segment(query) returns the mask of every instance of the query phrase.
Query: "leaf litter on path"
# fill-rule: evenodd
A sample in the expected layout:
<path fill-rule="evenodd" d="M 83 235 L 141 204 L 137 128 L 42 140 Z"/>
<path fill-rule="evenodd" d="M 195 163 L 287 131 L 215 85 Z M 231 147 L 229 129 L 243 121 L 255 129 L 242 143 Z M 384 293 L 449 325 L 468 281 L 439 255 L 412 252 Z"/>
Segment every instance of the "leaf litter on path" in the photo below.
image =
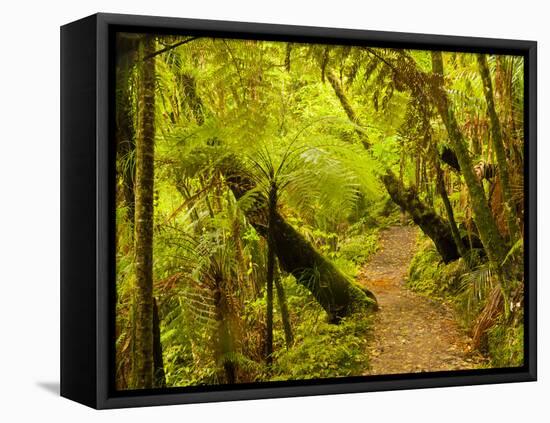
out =
<path fill-rule="evenodd" d="M 404 285 L 410 262 L 414 254 L 417 231 L 415 227 L 397 226 L 382 231 L 380 237 L 381 247 L 362 270 L 359 277 L 359 282 L 369 288 L 375 295 L 379 303 L 379 310 L 375 316 L 372 337 L 369 343 L 370 364 L 364 375 L 398 374 L 420 372 L 429 372 L 468 369 L 482 367 L 483 359 L 480 355 L 472 353 L 470 338 L 461 331 L 449 306 L 411 291 Z"/>

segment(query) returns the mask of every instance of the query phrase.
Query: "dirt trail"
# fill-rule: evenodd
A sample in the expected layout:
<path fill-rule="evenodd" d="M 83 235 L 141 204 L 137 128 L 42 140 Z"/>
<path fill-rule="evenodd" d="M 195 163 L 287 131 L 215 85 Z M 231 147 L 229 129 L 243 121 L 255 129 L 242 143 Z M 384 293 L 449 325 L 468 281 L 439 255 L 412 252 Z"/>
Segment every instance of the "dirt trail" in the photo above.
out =
<path fill-rule="evenodd" d="M 450 309 L 436 301 L 415 293 L 405 287 L 405 278 L 414 252 L 417 229 L 412 227 L 398 226 L 382 231 L 380 238 L 381 245 L 379 250 L 362 270 L 359 280 L 374 292 L 378 300 L 380 309 L 376 314 L 372 339 L 369 346 L 370 366 L 365 375 L 390 374 L 466 369 L 479 368 L 480 358 L 470 352 L 470 339 L 461 332 Z"/>

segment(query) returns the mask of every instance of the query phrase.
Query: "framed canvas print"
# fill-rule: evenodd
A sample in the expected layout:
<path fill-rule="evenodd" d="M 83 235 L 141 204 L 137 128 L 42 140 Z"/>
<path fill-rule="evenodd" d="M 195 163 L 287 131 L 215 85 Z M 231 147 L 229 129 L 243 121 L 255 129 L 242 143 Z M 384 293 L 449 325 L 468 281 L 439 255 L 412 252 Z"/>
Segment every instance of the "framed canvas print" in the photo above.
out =
<path fill-rule="evenodd" d="M 61 395 L 96 408 L 105 408 L 526 381 L 536 380 L 536 42 L 104 14 L 97 14 L 61 27 Z"/>

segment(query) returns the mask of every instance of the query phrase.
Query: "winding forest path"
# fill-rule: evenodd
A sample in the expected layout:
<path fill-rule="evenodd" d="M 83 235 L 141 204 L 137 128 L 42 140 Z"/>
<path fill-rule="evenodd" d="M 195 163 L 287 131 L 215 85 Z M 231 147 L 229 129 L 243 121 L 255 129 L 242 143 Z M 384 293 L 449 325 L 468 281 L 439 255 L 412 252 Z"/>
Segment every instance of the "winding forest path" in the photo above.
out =
<path fill-rule="evenodd" d="M 376 295 L 380 308 L 375 317 L 373 335 L 369 345 L 370 365 L 365 375 L 412 373 L 421 372 L 479 368 L 480 358 L 471 353 L 470 339 L 460 331 L 450 308 L 436 301 L 410 291 L 405 285 L 405 280 L 411 260 L 414 254 L 417 228 L 397 225 L 381 232 L 380 237 L 380 249 L 361 271 L 359 281 L 364 284 Z"/>

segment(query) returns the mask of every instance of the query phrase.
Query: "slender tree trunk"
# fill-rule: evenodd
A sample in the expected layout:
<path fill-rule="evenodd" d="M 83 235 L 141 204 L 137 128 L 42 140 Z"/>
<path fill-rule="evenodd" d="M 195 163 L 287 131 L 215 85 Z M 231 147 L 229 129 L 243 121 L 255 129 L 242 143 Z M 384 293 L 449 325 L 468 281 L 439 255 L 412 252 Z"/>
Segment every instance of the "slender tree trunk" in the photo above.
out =
<path fill-rule="evenodd" d="M 268 232 L 267 236 L 268 246 L 266 289 L 267 289 L 267 299 L 266 352 L 266 362 L 269 367 L 272 363 L 273 343 L 273 288 L 275 263 L 274 226 L 277 201 L 277 186 L 272 182 L 269 194 L 268 203 Z"/>
<path fill-rule="evenodd" d="M 455 220 L 454 213 L 453 209 L 448 196 L 443 177 L 443 172 L 436 158 L 436 165 L 437 189 L 444 204 L 451 231 L 452 236 L 455 243 L 460 256 L 467 260 L 467 251 L 462 240 Z"/>
<path fill-rule="evenodd" d="M 495 107 L 492 82 L 487 62 L 486 56 L 478 53 L 477 57 L 480 73 L 483 81 L 484 91 L 489 117 L 491 124 L 491 133 L 496 156 L 497 160 L 504 201 L 505 214 L 507 219 L 511 243 L 512 245 L 519 235 L 519 230 L 516 217 L 515 208 L 510 187 L 510 178 L 508 168 L 508 164 L 504 147 L 501 126 Z"/>
<path fill-rule="evenodd" d="M 153 341 L 154 343 L 153 348 L 154 360 L 153 358 L 154 372 L 154 387 L 158 388 L 162 388 L 166 387 L 166 379 L 164 367 L 162 346 L 160 336 L 160 321 L 158 307 L 156 299 L 153 299 Z"/>
<path fill-rule="evenodd" d="M 489 258 L 492 262 L 498 264 L 502 263 L 506 255 L 506 248 L 504 240 L 500 234 L 487 202 L 484 190 L 474 173 L 472 163 L 465 140 L 456 120 L 455 115 L 449 104 L 448 98 L 443 86 L 443 61 L 441 51 L 432 51 L 432 64 L 435 80 L 432 95 L 439 113 L 444 123 L 465 180 L 471 199 L 475 222 L 482 242 Z"/>
<path fill-rule="evenodd" d="M 153 388 L 153 249 L 153 217 L 154 157 L 155 113 L 155 62 L 153 58 L 142 62 L 140 71 L 139 108 L 139 125 L 136 143 L 136 182 L 135 241 L 136 299 L 137 304 L 136 329 L 136 343 L 135 388 Z M 143 36 L 141 50 L 142 57 L 154 52 L 155 43 L 153 36 Z"/>
<path fill-rule="evenodd" d="M 219 278 L 216 282 L 216 288 L 214 292 L 214 300 L 217 325 L 217 344 L 215 347 L 218 360 L 222 362 L 222 368 L 226 383 L 231 384 L 235 383 L 237 379 L 237 367 L 234 357 L 235 353 L 234 328 L 234 317 L 227 299 L 228 294 L 227 289 L 227 282 Z"/>
<path fill-rule="evenodd" d="M 345 112 L 351 122 L 357 126 L 356 131 L 358 135 L 361 142 L 366 149 L 370 149 L 370 143 L 366 134 L 362 128 L 363 127 L 350 102 L 346 95 L 342 86 L 339 80 L 332 70 L 328 70 L 327 77 L 335 93 L 339 100 L 341 105 Z"/>
<path fill-rule="evenodd" d="M 290 42 L 286 44 L 285 59 L 285 70 L 288 72 L 292 71 L 291 70 L 291 59 L 292 47 L 294 46 Z"/>
<path fill-rule="evenodd" d="M 291 348 L 293 341 L 293 337 L 288 306 L 284 289 L 280 277 L 280 273 L 276 272 L 274 279 L 278 302 L 281 313 L 281 318 L 282 320 L 285 338 L 285 342 L 287 349 Z"/>

